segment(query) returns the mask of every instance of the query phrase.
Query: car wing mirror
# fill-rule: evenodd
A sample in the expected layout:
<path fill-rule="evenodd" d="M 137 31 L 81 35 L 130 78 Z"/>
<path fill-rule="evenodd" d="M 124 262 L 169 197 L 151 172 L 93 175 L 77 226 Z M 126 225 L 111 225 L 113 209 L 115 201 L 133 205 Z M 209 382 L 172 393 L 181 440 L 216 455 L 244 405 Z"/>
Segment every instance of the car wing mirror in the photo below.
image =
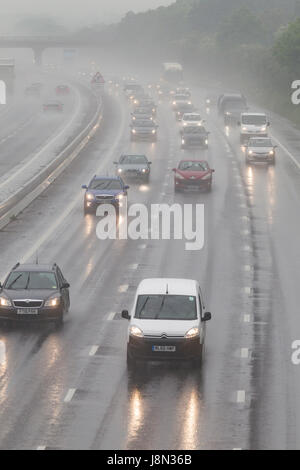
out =
<path fill-rule="evenodd" d="M 128 320 L 132 319 L 131 318 L 129 314 L 128 310 L 123 310 L 121 314 L 122 318 Z"/>
<path fill-rule="evenodd" d="M 148 161 L 148 164 L 151 165 L 152 163 L 152 161 Z"/>
<path fill-rule="evenodd" d="M 88 189 L 87 185 L 82 185 L 82 189 Z"/>
<path fill-rule="evenodd" d="M 206 322 L 211 320 L 212 318 L 212 314 L 209 312 L 205 312 L 203 319 L 203 322 Z"/>
<path fill-rule="evenodd" d="M 215 169 L 211 169 L 211 172 L 214 173 L 215 171 Z"/>
<path fill-rule="evenodd" d="M 123 189 L 127 190 L 131 187 L 128 185 L 127 185 L 123 187 L 125 188 Z"/>
<path fill-rule="evenodd" d="M 62 284 L 62 288 L 65 289 L 66 289 L 70 288 L 70 284 L 66 282 Z"/>

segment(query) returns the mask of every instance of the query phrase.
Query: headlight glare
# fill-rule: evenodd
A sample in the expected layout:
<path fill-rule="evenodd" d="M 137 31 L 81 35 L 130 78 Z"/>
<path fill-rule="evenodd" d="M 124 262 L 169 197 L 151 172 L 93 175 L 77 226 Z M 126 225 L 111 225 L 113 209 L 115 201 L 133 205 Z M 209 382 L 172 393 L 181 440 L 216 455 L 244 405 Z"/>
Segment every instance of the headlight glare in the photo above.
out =
<path fill-rule="evenodd" d="M 129 334 L 132 336 L 137 337 L 142 337 L 144 336 L 142 330 L 136 326 L 131 326 L 129 330 Z"/>
<path fill-rule="evenodd" d="M 45 307 L 57 307 L 60 303 L 60 297 L 58 296 L 54 296 L 56 297 L 52 297 L 48 299 L 45 303 Z"/>
<path fill-rule="evenodd" d="M 0 306 L 3 307 L 8 307 L 12 306 L 12 301 L 11 303 L 10 299 L 7 298 L 3 296 L 1 297 L 0 298 Z"/>
<path fill-rule="evenodd" d="M 185 337 L 190 339 L 193 338 L 199 337 L 199 329 L 198 327 L 194 327 L 187 331 L 187 334 L 186 332 Z"/>

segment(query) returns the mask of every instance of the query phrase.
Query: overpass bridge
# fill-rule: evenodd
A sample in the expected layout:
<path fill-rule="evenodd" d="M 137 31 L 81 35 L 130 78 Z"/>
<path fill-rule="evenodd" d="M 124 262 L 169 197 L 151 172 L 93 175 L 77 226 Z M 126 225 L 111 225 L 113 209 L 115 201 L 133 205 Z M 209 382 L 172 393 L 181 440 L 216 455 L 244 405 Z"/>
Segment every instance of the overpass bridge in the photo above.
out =
<path fill-rule="evenodd" d="M 42 65 L 42 55 L 45 49 L 50 48 L 55 48 L 59 47 L 66 48 L 81 47 L 88 46 L 93 44 L 93 40 L 86 40 L 82 38 L 78 38 L 74 35 L 52 36 L 45 36 L 42 35 L 38 36 L 0 36 L 0 48 L 29 48 L 33 50 L 34 56 L 34 60 L 36 65 Z"/>

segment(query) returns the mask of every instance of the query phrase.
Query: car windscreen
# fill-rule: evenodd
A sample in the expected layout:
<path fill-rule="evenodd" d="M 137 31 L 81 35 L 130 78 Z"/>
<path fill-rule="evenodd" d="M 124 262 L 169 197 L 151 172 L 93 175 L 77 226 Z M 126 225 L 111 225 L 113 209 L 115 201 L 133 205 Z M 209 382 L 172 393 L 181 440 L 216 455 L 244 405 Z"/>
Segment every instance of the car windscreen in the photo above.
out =
<path fill-rule="evenodd" d="M 266 125 L 266 120 L 267 122 L 266 116 L 256 115 L 246 115 L 242 116 L 242 124 L 251 125 L 255 125 L 259 126 L 262 125 Z"/>
<path fill-rule="evenodd" d="M 39 289 L 52 289 L 54 290 L 58 288 L 56 278 L 54 273 L 50 272 L 39 272 L 35 271 L 31 272 L 20 272 L 16 271 L 11 273 L 8 278 L 5 284 L 4 288 L 8 290 Z"/>
<path fill-rule="evenodd" d="M 249 147 L 273 147 L 273 145 L 271 139 L 251 139 L 249 142 Z"/>
<path fill-rule="evenodd" d="M 150 115 L 151 113 L 151 109 L 150 111 L 149 107 L 147 108 L 139 108 L 135 109 L 134 114 Z"/>
<path fill-rule="evenodd" d="M 202 120 L 200 115 L 198 114 L 194 114 L 192 115 L 188 115 L 184 116 L 184 121 L 200 121 Z"/>
<path fill-rule="evenodd" d="M 120 164 L 145 164 L 147 163 L 147 159 L 145 156 L 141 155 L 126 155 L 120 158 Z"/>
<path fill-rule="evenodd" d="M 185 162 L 180 162 L 178 169 L 184 171 L 201 171 L 199 172 L 207 171 L 209 168 L 207 163 L 202 161 L 201 162 L 193 161 L 183 161 Z"/>
<path fill-rule="evenodd" d="M 227 110 L 245 110 L 246 107 L 244 102 L 240 100 L 229 100 L 224 103 L 224 109 Z"/>
<path fill-rule="evenodd" d="M 138 298 L 135 314 L 135 318 L 144 319 L 173 320 L 195 320 L 197 317 L 196 296 L 174 295 L 140 295 Z"/>
<path fill-rule="evenodd" d="M 154 125 L 153 121 L 149 119 L 150 120 L 139 120 L 135 122 L 134 127 L 154 127 Z"/>
<path fill-rule="evenodd" d="M 89 189 L 94 190 L 117 190 L 122 189 L 122 186 L 119 180 L 102 179 L 94 179 L 90 184 Z"/>
<path fill-rule="evenodd" d="M 184 130 L 184 134 L 192 134 L 190 135 L 196 134 L 207 135 L 207 132 L 205 128 L 200 126 L 196 126 L 198 127 L 185 127 Z"/>

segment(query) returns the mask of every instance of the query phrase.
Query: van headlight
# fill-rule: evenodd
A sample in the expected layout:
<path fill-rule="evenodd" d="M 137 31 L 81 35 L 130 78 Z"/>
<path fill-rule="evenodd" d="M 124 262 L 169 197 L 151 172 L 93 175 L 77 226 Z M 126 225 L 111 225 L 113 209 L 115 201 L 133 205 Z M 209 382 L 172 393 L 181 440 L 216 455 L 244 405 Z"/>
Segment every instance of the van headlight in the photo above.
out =
<path fill-rule="evenodd" d="M 243 131 L 247 131 L 247 127 L 243 127 L 242 129 Z"/>
<path fill-rule="evenodd" d="M 3 307 L 11 307 L 12 305 L 12 304 L 11 300 L 4 296 L 1 296 L 0 299 L 0 306 Z"/>
<path fill-rule="evenodd" d="M 262 127 L 261 130 L 262 132 L 266 132 L 267 128 L 266 127 Z"/>
<path fill-rule="evenodd" d="M 136 134 L 136 130 L 134 129 L 132 129 L 132 133 L 135 134 Z"/>
<path fill-rule="evenodd" d="M 156 132 L 157 131 L 153 129 L 152 132 L 152 134 L 155 134 Z"/>
<path fill-rule="evenodd" d="M 182 145 L 186 144 L 185 143 L 185 139 L 182 139 Z"/>
<path fill-rule="evenodd" d="M 274 155 L 274 151 L 272 149 L 269 153 L 269 155 Z"/>
<path fill-rule="evenodd" d="M 205 139 L 205 145 L 208 145 L 208 139 Z"/>
<path fill-rule="evenodd" d="M 137 337 L 142 337 L 144 336 L 142 330 L 139 328 L 135 326 L 131 326 L 129 330 L 129 334 L 132 336 Z"/>
<path fill-rule="evenodd" d="M 197 327 L 195 327 L 187 331 L 186 335 L 185 333 L 185 338 L 191 339 L 194 338 L 199 337 L 200 333 L 199 328 Z"/>
<path fill-rule="evenodd" d="M 49 298 L 45 303 L 45 307 L 58 307 L 56 306 L 60 305 L 60 300 L 61 302 L 60 296 L 55 295 L 55 296 Z"/>

